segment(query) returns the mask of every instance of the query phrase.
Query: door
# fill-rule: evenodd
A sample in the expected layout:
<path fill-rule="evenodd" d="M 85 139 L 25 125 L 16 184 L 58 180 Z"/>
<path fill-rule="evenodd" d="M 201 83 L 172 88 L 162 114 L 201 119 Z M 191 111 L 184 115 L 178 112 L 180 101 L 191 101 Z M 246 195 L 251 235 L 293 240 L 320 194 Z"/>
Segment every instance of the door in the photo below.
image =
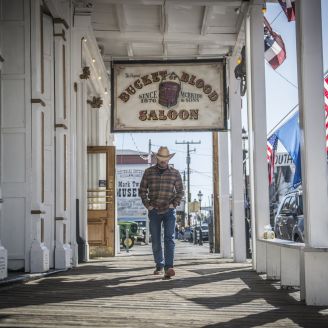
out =
<path fill-rule="evenodd" d="M 103 147 L 101 146 L 88 147 L 88 188 L 87 192 L 88 196 L 88 241 L 90 248 L 90 257 L 105 256 L 115 256 L 115 146 L 109 146 Z"/>

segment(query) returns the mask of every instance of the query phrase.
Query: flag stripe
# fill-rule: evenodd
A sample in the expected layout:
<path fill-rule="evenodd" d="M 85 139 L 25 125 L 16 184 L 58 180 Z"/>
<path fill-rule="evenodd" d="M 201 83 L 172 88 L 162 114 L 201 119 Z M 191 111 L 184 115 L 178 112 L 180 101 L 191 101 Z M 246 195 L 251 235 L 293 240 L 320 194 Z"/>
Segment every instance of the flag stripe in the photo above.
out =
<path fill-rule="evenodd" d="M 265 17 L 264 18 L 264 40 L 265 58 L 274 70 L 278 67 L 283 63 L 286 58 L 286 51 L 284 43 L 280 35 L 279 35 L 273 31 L 269 23 Z"/>
<path fill-rule="evenodd" d="M 268 174 L 269 184 L 271 185 L 272 181 L 273 183 L 274 169 L 275 153 L 277 146 L 278 142 L 278 138 L 276 134 L 272 134 L 267 141 L 267 152 L 268 170 Z"/>
<path fill-rule="evenodd" d="M 285 13 L 287 17 L 288 21 L 288 22 L 296 20 L 295 19 L 295 0 L 278 0 L 280 5 Z"/>

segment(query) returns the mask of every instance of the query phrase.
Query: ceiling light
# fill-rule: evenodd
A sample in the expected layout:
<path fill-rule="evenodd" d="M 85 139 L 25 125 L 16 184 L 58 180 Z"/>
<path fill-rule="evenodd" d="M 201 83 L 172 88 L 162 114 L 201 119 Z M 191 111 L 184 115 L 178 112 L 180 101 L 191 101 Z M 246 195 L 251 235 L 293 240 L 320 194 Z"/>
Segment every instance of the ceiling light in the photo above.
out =
<path fill-rule="evenodd" d="M 95 63 L 97 61 L 93 58 L 92 57 L 92 62 Z"/>

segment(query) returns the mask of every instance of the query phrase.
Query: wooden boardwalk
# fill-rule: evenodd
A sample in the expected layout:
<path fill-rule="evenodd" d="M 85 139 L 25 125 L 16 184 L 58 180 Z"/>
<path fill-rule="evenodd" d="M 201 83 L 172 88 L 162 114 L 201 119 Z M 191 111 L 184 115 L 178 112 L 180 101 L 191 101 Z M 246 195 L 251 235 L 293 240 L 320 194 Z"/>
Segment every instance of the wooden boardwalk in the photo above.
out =
<path fill-rule="evenodd" d="M 243 264 L 221 259 L 215 254 L 209 254 L 207 246 L 195 246 L 188 243 L 177 241 L 176 270 L 177 276 L 168 281 L 163 281 L 161 277 L 151 275 L 154 267 L 149 246 L 135 246 L 129 254 L 124 254 L 109 260 L 96 260 L 69 271 L 26 283 L 0 288 L 0 327 L 129 327 L 312 327 L 328 327 L 328 308 L 305 306 L 299 299 L 299 292 L 295 290 L 280 290 L 278 282 L 269 281 L 253 272 L 250 264 Z"/>

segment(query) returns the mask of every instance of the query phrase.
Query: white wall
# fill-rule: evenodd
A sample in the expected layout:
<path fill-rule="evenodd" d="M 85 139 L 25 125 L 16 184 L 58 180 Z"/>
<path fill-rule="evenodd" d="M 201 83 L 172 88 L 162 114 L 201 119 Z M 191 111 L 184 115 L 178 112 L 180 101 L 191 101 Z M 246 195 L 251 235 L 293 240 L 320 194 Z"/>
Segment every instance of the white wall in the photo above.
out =
<path fill-rule="evenodd" d="M 30 12 L 29 1 L 5 0 L 1 2 L 0 15 L 0 34 L 2 53 L 5 60 L 1 78 L 2 96 L 1 101 L 1 143 L 2 155 L 1 160 L 2 174 L 3 208 L 2 212 L 0 237 L 1 241 L 8 251 L 8 267 L 12 269 L 19 269 L 24 268 L 25 260 L 28 256 L 27 246 L 31 243 L 30 199 L 31 153 L 31 107 L 30 64 Z"/>

